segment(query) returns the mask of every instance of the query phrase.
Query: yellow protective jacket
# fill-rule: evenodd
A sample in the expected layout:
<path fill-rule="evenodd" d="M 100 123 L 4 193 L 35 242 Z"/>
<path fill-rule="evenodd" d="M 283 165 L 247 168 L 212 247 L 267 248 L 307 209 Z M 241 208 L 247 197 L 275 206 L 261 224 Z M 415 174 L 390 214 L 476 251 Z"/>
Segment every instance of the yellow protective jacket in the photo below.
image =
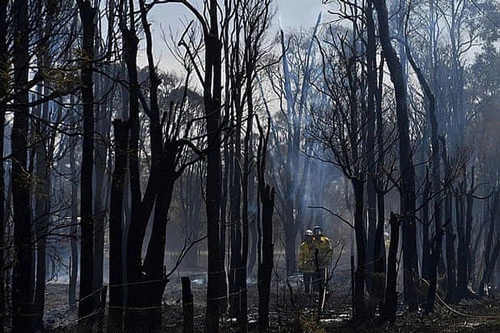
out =
<path fill-rule="evenodd" d="M 331 260 L 333 255 L 333 251 L 330 240 L 329 238 L 323 235 L 322 235 L 318 238 L 316 237 L 313 242 L 315 249 L 318 249 L 318 257 L 319 267 L 323 267 L 329 264 Z"/>
<path fill-rule="evenodd" d="M 309 242 L 303 241 L 305 242 L 302 242 L 300 247 L 298 259 L 298 266 L 301 271 L 310 273 L 315 272 L 315 263 L 314 258 L 315 248 L 313 242 Z"/>

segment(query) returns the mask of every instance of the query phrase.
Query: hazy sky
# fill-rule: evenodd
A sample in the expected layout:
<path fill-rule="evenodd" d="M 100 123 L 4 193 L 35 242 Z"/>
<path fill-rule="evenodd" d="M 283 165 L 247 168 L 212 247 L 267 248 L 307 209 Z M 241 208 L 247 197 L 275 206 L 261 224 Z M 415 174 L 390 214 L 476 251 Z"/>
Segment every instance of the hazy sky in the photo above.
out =
<path fill-rule="evenodd" d="M 152 22 L 152 26 L 155 42 L 155 57 L 160 63 L 161 67 L 173 69 L 172 67 L 178 67 L 172 61 L 170 52 L 162 40 L 162 30 L 168 34 L 169 29 L 176 31 L 180 34 L 183 29 L 183 23 L 189 22 L 193 17 L 181 4 L 163 4 L 154 8 L 149 17 Z M 277 30 L 280 25 L 284 30 L 293 29 L 298 29 L 302 27 L 311 27 L 315 24 L 318 15 L 322 8 L 321 0 L 275 0 L 274 5 L 277 10 L 276 14 L 273 20 L 273 28 Z M 145 65 L 145 59 L 140 59 L 140 65 Z M 201 5 L 201 0 L 195 0 L 193 3 L 199 2 Z"/>
<path fill-rule="evenodd" d="M 321 0 L 276 0 L 278 9 L 277 13 L 277 17 L 283 28 L 306 26 L 313 26 L 315 23 L 318 15 L 322 8 Z"/>

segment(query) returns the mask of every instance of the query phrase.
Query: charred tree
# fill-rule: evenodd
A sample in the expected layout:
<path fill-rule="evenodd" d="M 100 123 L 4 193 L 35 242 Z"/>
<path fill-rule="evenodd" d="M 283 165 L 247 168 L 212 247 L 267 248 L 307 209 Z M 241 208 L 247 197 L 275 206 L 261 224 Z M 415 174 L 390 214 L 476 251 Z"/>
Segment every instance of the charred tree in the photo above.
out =
<path fill-rule="evenodd" d="M 429 276 L 429 288 L 427 298 L 427 302 L 425 308 L 425 314 L 433 313 L 436 295 L 437 285 L 437 271 L 438 263 L 440 259 L 442 250 L 442 240 L 446 225 L 445 226 L 436 230 L 436 233 L 431 243 L 430 249 Z"/>
<path fill-rule="evenodd" d="M 13 2 L 13 10 L 14 43 L 14 97 L 13 101 L 15 110 L 11 136 L 12 156 L 12 190 L 14 237 L 14 248 L 16 259 L 14 263 L 12 279 L 12 325 L 13 331 L 34 331 L 33 315 L 34 271 L 32 221 L 30 210 L 26 208 L 30 206 L 30 176 L 27 163 L 28 153 L 29 106 L 29 92 L 27 87 L 29 71 L 29 20 L 28 1 L 22 0 Z"/>
<path fill-rule="evenodd" d="M 446 254 L 447 276 L 447 290 L 446 301 L 451 302 L 455 302 L 456 298 L 456 268 L 455 245 L 455 239 L 456 237 L 453 226 L 452 201 L 453 200 L 451 190 L 450 188 L 445 188 L 443 192 L 444 194 L 444 219 L 446 227 L 445 229 L 446 239 Z M 439 137 L 442 148 L 442 158 L 444 166 L 445 179 L 451 179 L 452 175 L 451 165 L 445 148 L 446 144 L 444 137 Z"/>
<path fill-rule="evenodd" d="M 375 274 L 384 273 L 375 271 L 375 263 L 381 259 L 380 255 L 381 249 L 384 245 L 383 237 L 377 237 L 377 196 L 376 189 L 377 183 L 376 162 L 376 153 L 375 149 L 376 143 L 376 104 L 377 82 L 377 66 L 376 62 L 377 52 L 375 24 L 373 14 L 374 10 L 372 2 L 367 2 L 365 7 L 367 43 L 366 50 L 367 89 L 366 112 L 367 132 L 366 136 L 367 162 L 367 181 L 366 185 L 367 199 L 366 204 L 368 224 L 367 261 L 371 264 L 367 266 L 367 277 L 371 277 L 367 280 L 371 299 L 376 289 L 382 286 L 374 284 Z M 377 268 L 377 271 L 381 269 Z"/>
<path fill-rule="evenodd" d="M 207 1 L 209 18 L 204 34 L 205 50 L 205 69 L 203 87 L 203 91 L 208 141 L 206 191 L 206 202 L 208 245 L 208 277 L 207 296 L 206 319 L 205 330 L 209 332 L 219 332 L 219 319 L 226 300 L 226 288 L 224 262 L 224 249 L 221 245 L 222 240 L 220 234 L 221 222 L 220 218 L 221 198 L 221 155 L 220 151 L 221 137 L 220 133 L 222 96 L 221 73 L 222 62 L 221 55 L 222 44 L 219 36 L 218 21 L 218 5 L 216 0 Z"/>
<path fill-rule="evenodd" d="M 391 215 L 389 223 L 391 228 L 390 242 L 388 258 L 387 273 L 387 283 L 385 293 L 385 302 L 382 314 L 382 319 L 394 322 L 396 318 L 397 302 L 397 293 L 396 289 L 397 279 L 397 256 L 399 241 L 400 217 L 391 212 Z"/>
<path fill-rule="evenodd" d="M 479 293 L 482 297 L 487 294 L 486 287 L 490 280 L 500 249 L 500 237 L 494 237 L 497 232 L 495 226 L 499 215 L 500 207 L 500 190 L 496 189 L 493 194 L 490 200 L 490 208 L 488 232 L 485 241 L 485 247 L 484 258 L 485 266 L 484 271 L 481 278 L 479 286 Z"/>
<path fill-rule="evenodd" d="M 262 246 L 259 256 L 260 261 L 258 267 L 258 286 L 259 300 L 258 321 L 259 331 L 264 332 L 269 329 L 269 308 L 271 281 L 274 257 L 273 251 L 274 247 L 272 239 L 273 231 L 273 219 L 275 192 L 273 188 L 265 183 L 266 153 L 269 131 L 269 127 L 265 137 L 262 129 L 259 124 L 260 138 L 258 152 L 258 183 L 260 198 L 262 206 L 262 214 L 261 218 L 262 224 Z"/>
<path fill-rule="evenodd" d="M 0 156 L 2 159 L 0 162 L 0 332 L 4 332 L 6 309 L 6 293 L 5 274 L 6 270 L 5 235 L 5 229 L 6 225 L 4 217 L 5 215 L 5 182 L 4 178 L 5 170 L 3 157 L 4 153 L 4 143 L 5 121 L 8 91 L 9 89 L 8 80 L 2 79 L 0 86 Z M 7 31 L 7 9 L 8 1 L 0 0 L 0 73 L 7 73 L 9 67 L 8 62 Z"/>
<path fill-rule="evenodd" d="M 94 105 L 93 76 L 94 44 L 96 28 L 95 18 L 97 11 L 89 0 L 77 0 L 83 32 L 82 39 L 82 47 L 81 80 L 82 86 L 81 90 L 83 110 L 83 132 L 82 153 L 80 198 L 81 230 L 81 243 L 80 286 L 78 316 L 80 321 L 88 318 L 93 312 L 93 278 L 94 260 L 93 262 L 94 232 L 93 193 L 94 140 Z"/>
<path fill-rule="evenodd" d="M 417 310 L 416 283 L 418 276 L 416 238 L 415 207 L 415 172 L 412 155 L 409 128 L 409 113 L 407 99 L 407 87 L 402 65 L 392 44 L 389 27 L 389 18 L 385 0 L 372 0 L 377 11 L 379 27 L 380 40 L 395 90 L 399 146 L 399 165 L 401 178 L 399 186 L 401 206 L 403 250 L 403 266 L 405 297 L 405 301 L 410 307 L 411 311 Z"/>
<path fill-rule="evenodd" d="M 78 204 L 78 180 L 75 151 L 77 144 L 77 137 L 70 138 L 70 147 L 69 158 L 71 174 L 71 201 L 70 206 L 71 222 L 69 235 L 70 239 L 70 247 L 71 251 L 70 262 L 69 290 L 68 295 L 68 302 L 70 309 L 74 310 L 77 306 L 76 297 L 76 293 L 78 274 L 79 261 L 78 246 Z"/>
<path fill-rule="evenodd" d="M 123 330 L 123 309 L 124 305 L 123 270 L 124 265 L 122 237 L 123 235 L 123 209 L 124 191 L 126 178 L 127 156 L 129 129 L 129 123 L 118 119 L 113 122 L 115 141 L 115 150 L 114 169 L 111 187 L 109 227 L 109 257 L 113 259 L 109 263 L 109 323 L 110 331 Z"/>

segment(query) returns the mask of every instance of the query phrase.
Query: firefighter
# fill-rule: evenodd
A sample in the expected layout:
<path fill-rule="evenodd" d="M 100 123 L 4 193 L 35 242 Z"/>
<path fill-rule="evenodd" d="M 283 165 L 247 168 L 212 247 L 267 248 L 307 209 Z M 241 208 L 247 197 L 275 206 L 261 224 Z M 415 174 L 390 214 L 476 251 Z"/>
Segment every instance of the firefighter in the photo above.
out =
<path fill-rule="evenodd" d="M 323 234 L 321 226 L 315 226 L 313 229 L 313 237 L 315 268 L 316 275 L 313 281 L 313 286 L 315 291 L 322 293 L 325 286 L 325 282 L 327 278 L 328 267 L 332 258 L 333 252 L 332 246 L 329 238 Z"/>
<path fill-rule="evenodd" d="M 316 273 L 315 264 L 315 260 L 314 256 L 315 254 L 315 250 L 313 242 L 313 230 L 307 229 L 304 234 L 304 239 L 300 246 L 299 255 L 298 260 L 299 258 L 298 268 L 302 271 L 303 275 L 303 279 L 306 293 L 309 293 L 313 282 L 314 277 Z"/>

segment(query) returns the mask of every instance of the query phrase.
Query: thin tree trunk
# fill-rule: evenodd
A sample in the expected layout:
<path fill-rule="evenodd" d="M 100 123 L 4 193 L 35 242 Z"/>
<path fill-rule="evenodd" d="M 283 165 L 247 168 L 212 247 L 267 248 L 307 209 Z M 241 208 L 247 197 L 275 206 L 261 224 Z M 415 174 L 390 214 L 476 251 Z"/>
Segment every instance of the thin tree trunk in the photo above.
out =
<path fill-rule="evenodd" d="M 399 243 L 399 239 L 400 217 L 391 212 L 390 222 L 391 230 L 391 235 L 388 259 L 387 276 L 387 284 L 385 294 L 385 303 L 382 317 L 387 320 L 394 322 L 396 317 L 397 303 L 397 294 L 396 290 L 397 278 L 397 255 Z"/>
<path fill-rule="evenodd" d="M 5 229 L 6 225 L 4 217 L 5 215 L 5 171 L 3 154 L 4 156 L 4 141 L 5 123 L 6 103 L 1 101 L 0 106 L 0 191 L 0 333 L 4 333 L 6 309 L 5 278 L 6 273 L 5 252 Z M 6 73 L 8 69 L 7 26 L 7 0 L 0 0 L 0 73 Z M 0 86 L 0 100 L 4 101 L 8 93 L 8 88 L 7 84 L 3 83 Z"/>
<path fill-rule="evenodd" d="M 70 139 L 72 141 L 71 146 L 69 160 L 70 158 L 71 178 L 71 215 L 70 238 L 71 255 L 69 285 L 69 300 L 68 300 L 70 309 L 75 309 L 77 305 L 76 302 L 76 290 L 78 275 L 79 260 L 78 251 L 78 192 L 78 184 L 75 151 L 77 143 L 77 139 L 74 137 Z"/>
<path fill-rule="evenodd" d="M 352 180 L 355 199 L 355 215 L 354 222 L 356 243 L 357 255 L 357 266 L 355 274 L 354 293 L 354 309 L 355 319 L 359 320 L 365 318 L 366 320 L 365 288 L 365 276 L 366 254 L 366 233 L 364 225 L 364 181 L 356 179 Z"/>
<path fill-rule="evenodd" d="M 94 299 L 94 307 L 99 310 L 100 321 L 104 310 L 99 308 L 102 301 L 98 296 L 103 287 L 104 267 L 104 250 L 106 222 L 106 216 L 108 205 L 109 179 L 106 171 L 108 150 L 107 145 L 111 128 L 110 121 L 112 110 L 107 108 L 106 104 L 99 103 L 96 107 L 96 117 L 95 122 L 96 130 L 94 171 L 93 175 L 94 179 L 94 190 L 95 194 L 94 207 L 95 216 L 94 227 L 94 261 L 93 284 L 93 291 L 96 296 Z M 106 79 L 101 77 L 96 81 L 96 91 L 99 95 L 98 100 L 102 100 L 104 95 L 108 92 L 109 88 L 107 82 L 101 82 Z"/>
<path fill-rule="evenodd" d="M 369 282 L 369 288 L 370 298 L 372 298 L 376 288 L 373 284 L 373 280 L 375 271 L 375 262 L 380 259 L 374 255 L 380 253 L 380 248 L 383 247 L 383 237 L 377 237 L 377 210 L 376 175 L 375 148 L 376 110 L 375 97 L 377 90 L 376 53 L 376 36 L 375 25 L 373 15 L 373 4 L 367 1 L 366 8 L 367 50 L 367 79 L 368 83 L 367 110 L 366 123 L 367 121 L 367 135 L 366 139 L 367 149 L 367 189 L 367 200 L 366 204 L 368 223 L 367 259 L 371 264 L 367 266 L 367 276 L 370 276 Z"/>
<path fill-rule="evenodd" d="M 49 160 L 47 155 L 52 149 L 48 135 L 41 121 L 37 121 L 35 125 L 35 174 L 37 180 L 34 197 L 35 215 L 34 222 L 37 248 L 36 249 L 36 279 L 34 299 L 35 326 L 37 330 L 43 330 L 43 317 L 45 301 L 46 273 L 46 262 L 47 252 L 46 254 L 48 232 L 50 217 L 50 190 L 51 182 L 50 171 L 48 167 Z M 37 116 L 45 122 L 50 121 L 48 115 L 48 105 L 45 103 L 38 108 Z M 40 96 L 44 95 L 42 86 L 40 88 Z"/>

